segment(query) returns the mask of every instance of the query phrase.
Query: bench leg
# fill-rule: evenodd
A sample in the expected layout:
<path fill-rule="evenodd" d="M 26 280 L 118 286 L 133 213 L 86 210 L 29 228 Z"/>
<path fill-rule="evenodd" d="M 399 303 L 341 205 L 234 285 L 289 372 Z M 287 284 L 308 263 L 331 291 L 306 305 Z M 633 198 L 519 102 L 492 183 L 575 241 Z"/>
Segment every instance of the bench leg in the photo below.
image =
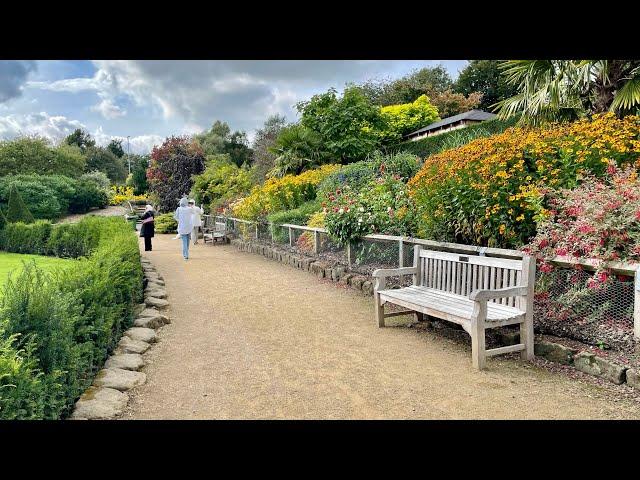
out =
<path fill-rule="evenodd" d="M 380 299 L 380 295 L 376 292 L 374 292 L 375 314 L 379 329 L 380 328 L 385 327 L 384 312 L 384 307 L 385 306 L 381 305 Z"/>
<path fill-rule="evenodd" d="M 527 314 L 524 322 L 520 324 L 520 343 L 525 344 L 525 350 L 520 352 L 521 358 L 523 360 L 531 361 L 534 357 L 534 334 L 532 316 Z"/>
<path fill-rule="evenodd" d="M 471 321 L 471 333 L 470 331 L 472 342 L 472 363 L 474 368 L 481 370 L 485 368 L 486 361 L 485 346 L 485 324 L 487 309 L 487 302 L 486 301 L 477 301 L 475 302 L 473 315 Z"/>

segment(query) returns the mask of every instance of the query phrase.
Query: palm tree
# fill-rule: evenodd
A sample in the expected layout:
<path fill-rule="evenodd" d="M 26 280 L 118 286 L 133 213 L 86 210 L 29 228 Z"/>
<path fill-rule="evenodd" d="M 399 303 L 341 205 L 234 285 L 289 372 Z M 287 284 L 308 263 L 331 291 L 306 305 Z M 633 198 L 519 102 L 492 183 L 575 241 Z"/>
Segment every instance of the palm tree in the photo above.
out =
<path fill-rule="evenodd" d="M 273 146 L 269 150 L 276 155 L 275 166 L 269 173 L 269 177 L 281 177 L 288 174 L 298 174 L 304 171 L 321 165 L 326 157 L 326 153 L 322 148 L 322 141 L 319 135 L 315 132 L 299 124 L 294 124 L 282 129 Z"/>
<path fill-rule="evenodd" d="M 573 120 L 591 114 L 612 111 L 622 115 L 640 109 L 640 60 L 511 60 L 500 63 L 508 84 L 516 86 L 519 93 L 492 106 L 499 108 L 498 117 L 505 119 L 521 112 L 521 123 L 538 125 L 543 122 Z"/>

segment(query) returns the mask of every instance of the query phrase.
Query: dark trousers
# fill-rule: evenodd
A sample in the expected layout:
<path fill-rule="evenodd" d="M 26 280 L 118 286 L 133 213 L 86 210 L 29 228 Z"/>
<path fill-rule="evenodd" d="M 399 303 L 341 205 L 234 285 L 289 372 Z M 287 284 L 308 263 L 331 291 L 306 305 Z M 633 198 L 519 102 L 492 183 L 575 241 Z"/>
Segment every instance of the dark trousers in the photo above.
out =
<path fill-rule="evenodd" d="M 152 251 L 152 247 L 151 238 L 153 237 L 148 236 L 144 236 L 145 250 L 146 251 Z"/>

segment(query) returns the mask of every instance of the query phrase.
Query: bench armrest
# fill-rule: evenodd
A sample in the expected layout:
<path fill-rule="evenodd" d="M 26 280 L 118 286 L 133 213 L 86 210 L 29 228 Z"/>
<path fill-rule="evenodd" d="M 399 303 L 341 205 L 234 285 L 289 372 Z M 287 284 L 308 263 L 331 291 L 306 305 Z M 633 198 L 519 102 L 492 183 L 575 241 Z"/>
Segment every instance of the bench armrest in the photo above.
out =
<path fill-rule="evenodd" d="M 471 293 L 469 297 L 470 299 L 475 301 L 490 300 L 500 298 L 518 296 L 526 296 L 529 291 L 528 287 L 524 287 L 512 287 L 493 290 L 476 290 Z"/>
<path fill-rule="evenodd" d="M 404 268 L 390 269 L 377 269 L 373 272 L 372 276 L 375 278 L 384 278 L 392 276 L 407 275 L 417 274 L 417 268 L 413 267 L 402 267 Z"/>

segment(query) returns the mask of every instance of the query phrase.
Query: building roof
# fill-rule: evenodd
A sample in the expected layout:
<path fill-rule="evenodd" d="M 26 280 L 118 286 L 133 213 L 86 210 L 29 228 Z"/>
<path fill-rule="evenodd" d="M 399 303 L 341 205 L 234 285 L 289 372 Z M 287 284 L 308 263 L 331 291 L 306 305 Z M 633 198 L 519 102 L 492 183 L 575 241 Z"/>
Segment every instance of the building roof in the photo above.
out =
<path fill-rule="evenodd" d="M 445 126 L 463 120 L 467 120 L 482 121 L 492 119 L 497 115 L 479 110 L 471 110 L 466 112 L 437 121 L 423 128 L 405 135 L 409 137 Z"/>

